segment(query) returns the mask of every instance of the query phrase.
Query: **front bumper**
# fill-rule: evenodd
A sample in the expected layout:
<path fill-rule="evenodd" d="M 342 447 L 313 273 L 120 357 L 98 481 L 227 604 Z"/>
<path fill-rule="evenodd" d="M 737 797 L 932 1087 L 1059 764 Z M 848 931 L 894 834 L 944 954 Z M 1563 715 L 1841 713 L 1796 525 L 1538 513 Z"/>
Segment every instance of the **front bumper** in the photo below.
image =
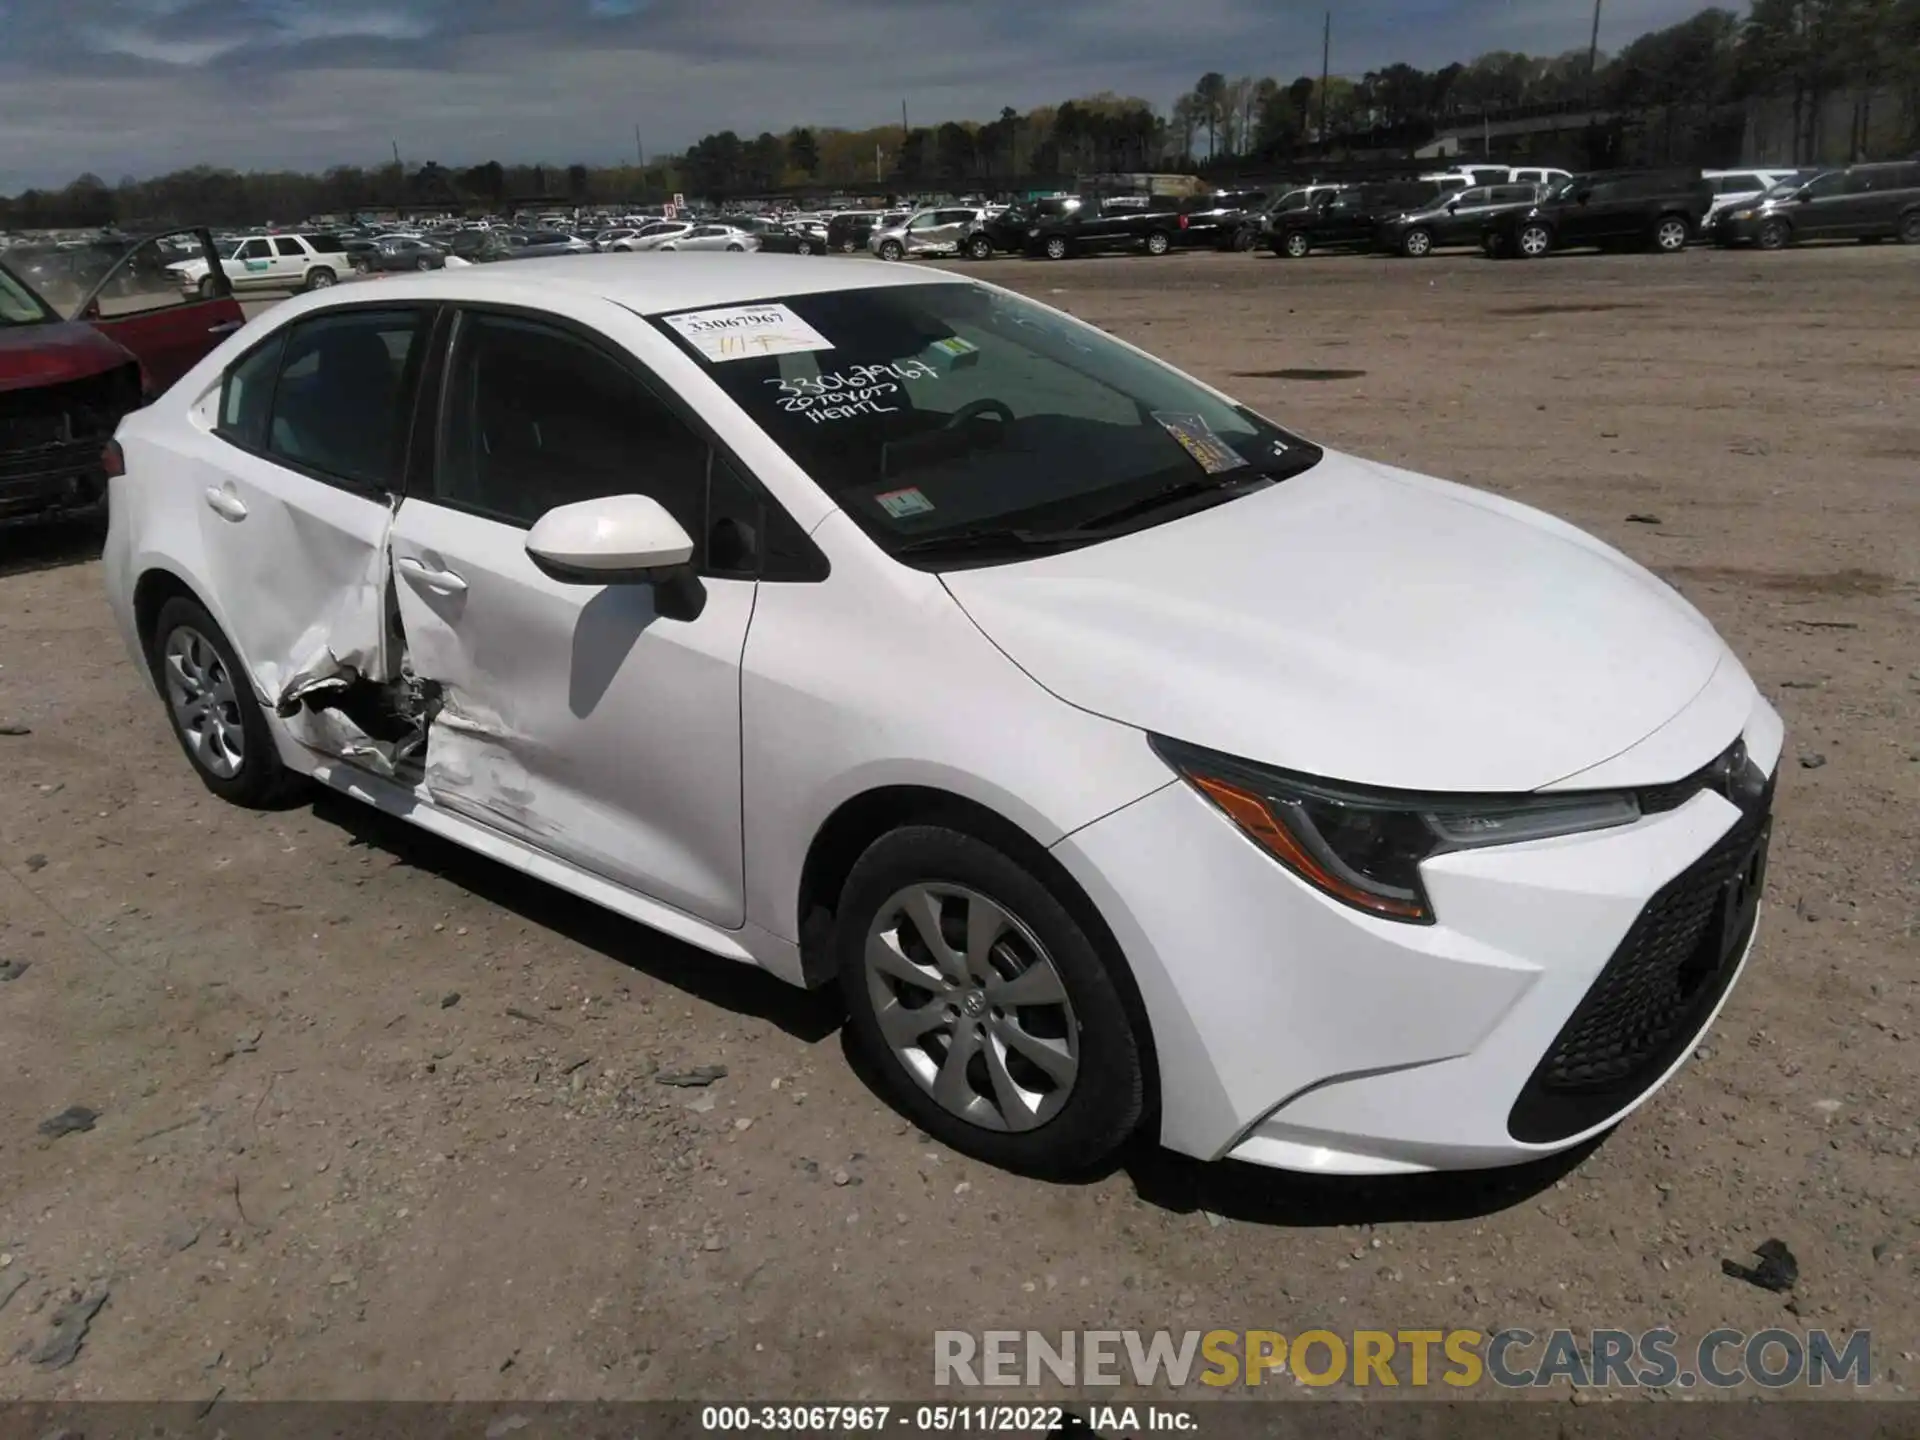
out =
<path fill-rule="evenodd" d="M 1730 213 L 1722 213 L 1711 218 L 1704 227 L 1704 234 L 1711 243 L 1723 246 L 1741 245 L 1754 243 L 1757 239 L 1760 222 L 1756 217 L 1737 221 Z"/>
<path fill-rule="evenodd" d="M 1726 934 L 1703 961 L 1701 935 L 1719 887 L 1753 856 L 1759 821 L 1711 789 L 1621 829 L 1436 857 L 1422 871 L 1440 923 L 1422 927 L 1375 919 L 1336 903 L 1286 872 L 1189 787 L 1178 782 L 1060 841 L 1054 851 L 1102 911 L 1130 965 L 1148 1014 L 1160 1079 L 1162 1143 L 1184 1153 L 1321 1173 L 1380 1174 L 1515 1164 L 1572 1147 L 1617 1122 L 1654 1092 L 1688 1055 L 1744 965 L 1752 932 Z M 1744 736 L 1755 763 L 1771 777 L 1782 743 L 1778 718 L 1756 694 Z"/>

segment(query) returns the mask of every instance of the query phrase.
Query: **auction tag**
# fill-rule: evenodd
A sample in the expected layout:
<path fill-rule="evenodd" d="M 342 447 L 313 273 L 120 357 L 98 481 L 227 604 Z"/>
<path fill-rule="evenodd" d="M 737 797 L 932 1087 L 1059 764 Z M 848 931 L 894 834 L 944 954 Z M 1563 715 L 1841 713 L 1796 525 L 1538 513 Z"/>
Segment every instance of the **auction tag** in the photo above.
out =
<path fill-rule="evenodd" d="M 832 350 L 834 345 L 784 304 L 775 303 L 711 309 L 664 316 L 663 321 L 691 343 L 706 360 L 717 363 L 775 355 Z"/>
<path fill-rule="evenodd" d="M 1223 441 L 1200 415 L 1168 412 L 1153 412 L 1153 418 L 1210 474 L 1222 473 L 1246 466 L 1248 462 Z"/>
<path fill-rule="evenodd" d="M 935 507 L 916 486 L 878 494 L 873 498 L 893 519 L 902 519 L 921 514 L 933 512 Z"/>

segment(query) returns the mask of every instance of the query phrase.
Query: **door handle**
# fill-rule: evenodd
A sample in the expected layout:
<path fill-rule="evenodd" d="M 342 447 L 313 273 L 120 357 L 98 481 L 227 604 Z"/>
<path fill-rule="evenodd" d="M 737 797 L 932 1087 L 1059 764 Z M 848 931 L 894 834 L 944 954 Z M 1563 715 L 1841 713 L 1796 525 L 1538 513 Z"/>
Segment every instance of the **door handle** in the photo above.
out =
<path fill-rule="evenodd" d="M 235 332 L 244 325 L 245 320 L 233 320 L 209 326 L 206 333 L 213 335 L 222 335 Z"/>
<path fill-rule="evenodd" d="M 398 562 L 399 569 L 413 583 L 448 594 L 462 593 L 467 590 L 467 584 L 463 578 L 451 570 L 434 567 L 414 557 L 402 557 Z"/>
<path fill-rule="evenodd" d="M 224 488 L 209 486 L 204 493 L 206 502 L 210 508 L 224 519 L 234 522 L 242 521 L 247 517 L 248 511 L 246 506 L 237 495 Z"/>

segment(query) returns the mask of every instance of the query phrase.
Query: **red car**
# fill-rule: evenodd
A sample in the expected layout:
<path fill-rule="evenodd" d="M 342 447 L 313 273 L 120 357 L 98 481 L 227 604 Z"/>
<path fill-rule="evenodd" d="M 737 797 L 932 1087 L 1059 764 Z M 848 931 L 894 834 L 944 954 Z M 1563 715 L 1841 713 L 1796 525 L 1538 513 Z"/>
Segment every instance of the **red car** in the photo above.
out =
<path fill-rule="evenodd" d="M 0 252 L 0 527 L 101 515 L 106 503 L 105 447 L 123 415 L 160 394 L 245 321 L 206 231 L 195 230 L 78 245 L 16 246 Z M 165 266 L 203 254 L 210 258 L 216 294 L 187 293 Z"/>

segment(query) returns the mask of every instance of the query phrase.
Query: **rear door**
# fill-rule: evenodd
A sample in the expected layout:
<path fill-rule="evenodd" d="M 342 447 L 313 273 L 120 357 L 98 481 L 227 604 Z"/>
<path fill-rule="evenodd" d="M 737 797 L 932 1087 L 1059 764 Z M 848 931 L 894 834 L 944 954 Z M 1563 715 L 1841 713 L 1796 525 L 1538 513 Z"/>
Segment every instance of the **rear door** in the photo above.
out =
<path fill-rule="evenodd" d="M 298 237 L 279 236 L 273 238 L 274 256 L 274 273 L 276 282 L 290 289 L 304 288 L 313 261 L 310 251 Z"/>
<path fill-rule="evenodd" d="M 428 736 L 425 782 L 434 802 L 688 913 L 733 928 L 744 920 L 741 784 L 740 662 L 757 591 L 755 578 L 717 566 L 708 523 L 716 496 L 749 488 L 676 407 L 646 364 L 599 333 L 557 318 L 475 308 L 462 313 L 449 361 L 436 461 L 395 517 L 392 551 L 400 616 L 413 671 L 441 686 L 444 705 Z M 651 584 L 580 584 L 554 579 L 534 564 L 524 548 L 533 523 L 555 506 L 636 492 L 657 499 L 695 539 L 701 603 L 692 611 L 661 602 Z M 625 338 L 677 361 L 666 341 L 634 317 Z"/>
<path fill-rule="evenodd" d="M 87 321 L 139 358 L 156 393 L 164 390 L 244 323 L 243 313 L 229 286 L 210 237 L 205 231 L 186 231 L 149 238 L 128 251 L 84 299 L 75 317 Z M 166 266 L 182 263 L 185 245 L 206 259 L 215 294 L 203 299 L 197 287 L 187 291 Z"/>
<path fill-rule="evenodd" d="M 282 327 L 233 364 L 202 423 L 189 499 L 197 509 L 211 595 L 223 602 L 221 620 L 266 704 L 276 705 L 307 683 L 348 671 L 376 676 L 385 673 L 386 541 L 409 440 L 412 397 L 434 312 L 425 306 L 336 306 Z M 288 721 L 296 736 L 323 749 L 324 720 L 304 712 Z"/>

